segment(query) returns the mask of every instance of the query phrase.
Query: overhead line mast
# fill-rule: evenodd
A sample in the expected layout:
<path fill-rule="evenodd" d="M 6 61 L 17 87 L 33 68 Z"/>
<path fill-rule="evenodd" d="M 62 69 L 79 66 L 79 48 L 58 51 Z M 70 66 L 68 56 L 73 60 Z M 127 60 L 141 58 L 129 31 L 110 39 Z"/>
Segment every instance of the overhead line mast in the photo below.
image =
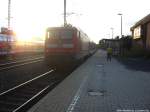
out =
<path fill-rule="evenodd" d="M 64 28 L 67 24 L 66 15 L 66 0 L 64 0 Z"/>
<path fill-rule="evenodd" d="M 10 31 L 10 24 L 11 12 L 11 0 L 8 0 L 8 28 Z"/>

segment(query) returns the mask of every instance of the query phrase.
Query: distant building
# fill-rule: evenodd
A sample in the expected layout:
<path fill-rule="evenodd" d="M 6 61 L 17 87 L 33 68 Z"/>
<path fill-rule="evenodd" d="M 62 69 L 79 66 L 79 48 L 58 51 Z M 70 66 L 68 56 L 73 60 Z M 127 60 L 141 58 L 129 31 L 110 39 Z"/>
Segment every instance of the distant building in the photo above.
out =
<path fill-rule="evenodd" d="M 138 45 L 144 49 L 149 50 L 150 50 L 150 14 L 148 15 L 139 21 L 133 26 L 131 28 L 133 40 L 133 44 L 134 44 Z"/>
<path fill-rule="evenodd" d="M 101 48 L 106 49 L 109 47 L 111 47 L 113 50 L 113 55 L 118 55 L 119 53 L 120 44 L 120 40 L 118 39 L 102 39 L 99 43 L 101 47 Z"/>

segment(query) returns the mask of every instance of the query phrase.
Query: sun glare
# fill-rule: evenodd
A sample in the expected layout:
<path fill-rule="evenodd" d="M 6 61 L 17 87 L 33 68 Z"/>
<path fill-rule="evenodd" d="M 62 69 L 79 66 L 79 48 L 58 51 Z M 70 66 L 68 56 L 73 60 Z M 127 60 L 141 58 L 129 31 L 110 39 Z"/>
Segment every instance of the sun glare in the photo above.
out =
<path fill-rule="evenodd" d="M 18 42 L 35 42 L 40 40 L 44 40 L 44 34 L 45 30 L 43 27 L 42 29 L 30 27 L 31 28 L 27 27 L 29 28 L 18 26 L 15 31 L 16 31 L 17 38 Z"/>
<path fill-rule="evenodd" d="M 23 32 L 16 31 L 18 41 L 31 41 L 31 37 L 30 39 L 31 35 L 27 34 L 26 34 Z"/>

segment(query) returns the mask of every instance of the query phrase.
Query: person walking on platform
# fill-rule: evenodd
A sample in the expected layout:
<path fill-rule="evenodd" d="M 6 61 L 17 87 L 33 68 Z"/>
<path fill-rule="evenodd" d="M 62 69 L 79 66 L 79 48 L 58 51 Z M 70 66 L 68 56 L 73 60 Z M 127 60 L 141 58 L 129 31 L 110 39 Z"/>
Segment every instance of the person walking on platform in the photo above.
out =
<path fill-rule="evenodd" d="M 112 48 L 108 47 L 107 50 L 107 61 L 111 61 L 112 53 Z"/>

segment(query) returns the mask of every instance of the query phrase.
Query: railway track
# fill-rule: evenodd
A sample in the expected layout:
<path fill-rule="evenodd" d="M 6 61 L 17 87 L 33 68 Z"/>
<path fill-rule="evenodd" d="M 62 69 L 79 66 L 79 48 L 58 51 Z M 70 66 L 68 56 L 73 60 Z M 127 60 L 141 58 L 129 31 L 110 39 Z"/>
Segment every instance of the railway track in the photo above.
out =
<path fill-rule="evenodd" d="M 58 75 L 51 74 L 55 72 L 55 70 L 51 70 L 37 77 L 30 80 L 15 87 L 1 93 L 0 94 L 0 112 L 21 112 L 25 111 L 32 105 L 38 100 L 39 100 L 41 96 L 43 96 L 44 93 L 48 92 L 48 90 L 52 89 L 55 85 L 59 83 L 62 79 L 59 78 Z"/>
<path fill-rule="evenodd" d="M 6 63 L 0 64 L 0 71 L 13 68 L 21 66 L 28 64 L 35 63 L 41 61 L 43 61 L 44 57 L 39 57 L 37 58 L 29 59 L 17 61 L 10 62 Z"/>

